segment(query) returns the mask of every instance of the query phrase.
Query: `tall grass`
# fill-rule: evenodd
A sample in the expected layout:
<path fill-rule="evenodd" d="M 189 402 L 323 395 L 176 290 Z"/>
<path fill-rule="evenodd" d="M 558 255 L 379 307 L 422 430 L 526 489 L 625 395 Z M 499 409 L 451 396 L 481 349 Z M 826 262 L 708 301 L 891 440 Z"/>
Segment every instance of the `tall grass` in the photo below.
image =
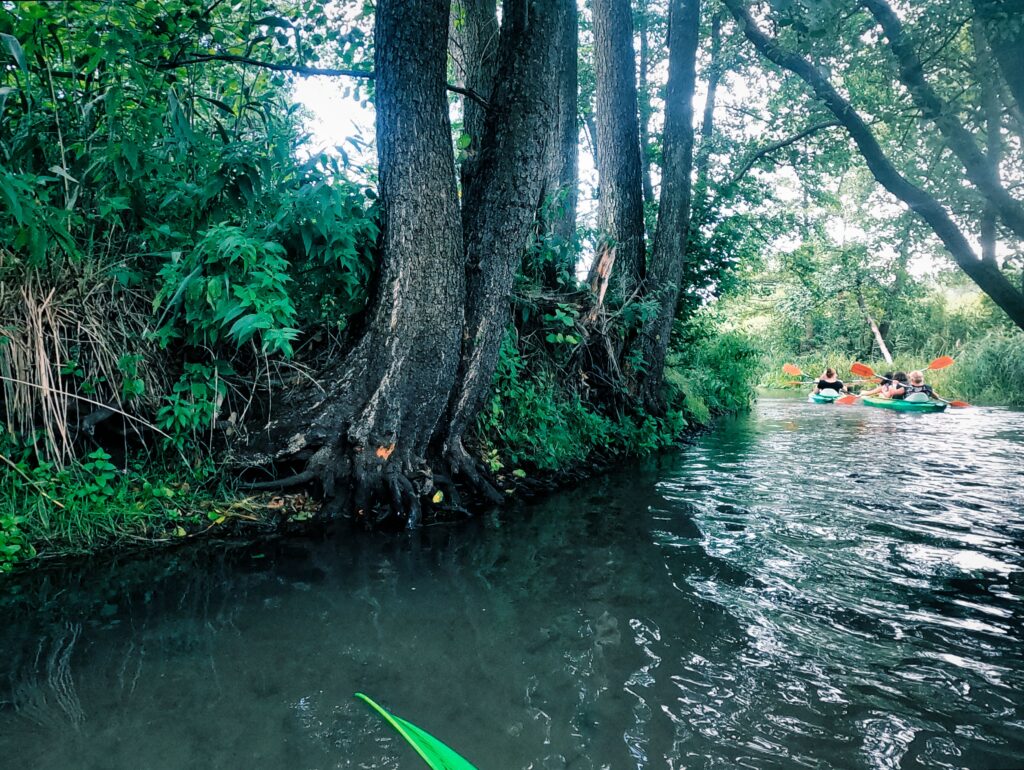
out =
<path fill-rule="evenodd" d="M 952 390 L 975 402 L 985 404 L 999 404 L 1018 407 L 1024 406 L 1024 332 L 991 333 L 969 344 L 958 358 L 956 366 L 948 370 L 946 380 Z"/>

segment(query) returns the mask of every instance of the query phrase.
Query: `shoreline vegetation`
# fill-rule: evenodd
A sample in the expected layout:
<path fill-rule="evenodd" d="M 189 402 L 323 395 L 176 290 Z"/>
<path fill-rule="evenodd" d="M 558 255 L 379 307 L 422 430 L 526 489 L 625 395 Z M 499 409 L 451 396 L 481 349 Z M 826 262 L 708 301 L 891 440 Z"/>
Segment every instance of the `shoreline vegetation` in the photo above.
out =
<path fill-rule="evenodd" d="M 333 521 L 309 491 L 248 493 L 230 484 L 208 463 L 201 474 L 184 472 L 182 468 L 136 465 L 125 471 L 114 465 L 106 452 L 98 451 L 55 475 L 49 468 L 24 464 L 2 479 L 0 507 L 17 514 L 0 517 L 2 543 L 21 546 L 0 559 L 0 576 L 17 565 L 19 571 L 50 568 L 88 558 L 106 558 L 211 539 L 254 540 L 280 534 L 305 532 Z M 759 352 L 740 336 L 716 339 L 721 346 L 699 348 L 690 363 L 669 369 L 677 408 L 660 418 L 639 412 L 605 416 L 590 408 L 574 394 L 560 390 L 549 376 L 525 376 L 513 367 L 499 369 L 490 412 L 481 420 L 478 446 L 507 502 L 520 501 L 576 484 L 615 465 L 678 446 L 689 434 L 706 428 L 717 416 L 748 409 L 754 398 L 754 375 L 760 364 Z M 435 516 L 434 522 L 455 521 L 476 513 L 450 509 L 447 516 Z M 358 518 L 349 516 L 353 527 L 360 528 Z M 389 528 L 401 528 L 401 521 L 392 521 Z"/>

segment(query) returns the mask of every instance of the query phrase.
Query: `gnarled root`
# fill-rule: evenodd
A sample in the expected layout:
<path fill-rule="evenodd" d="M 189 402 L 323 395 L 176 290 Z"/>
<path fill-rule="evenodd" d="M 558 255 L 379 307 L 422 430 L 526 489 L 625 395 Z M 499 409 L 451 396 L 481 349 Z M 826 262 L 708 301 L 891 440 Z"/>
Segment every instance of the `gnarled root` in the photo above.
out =
<path fill-rule="evenodd" d="M 452 477 L 465 479 L 477 493 L 493 504 L 501 504 L 505 499 L 485 476 L 482 468 L 478 461 L 467 452 L 460 438 L 449 438 L 444 447 L 444 457 L 451 471 Z"/>

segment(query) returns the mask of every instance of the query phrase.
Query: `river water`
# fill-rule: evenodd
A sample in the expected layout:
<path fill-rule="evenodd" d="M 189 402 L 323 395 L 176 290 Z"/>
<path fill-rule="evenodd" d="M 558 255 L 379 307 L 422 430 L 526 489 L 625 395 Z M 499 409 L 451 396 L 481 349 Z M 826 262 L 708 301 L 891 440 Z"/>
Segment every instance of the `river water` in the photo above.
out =
<path fill-rule="evenodd" d="M 351 695 L 360 690 L 448 743 L 481 768 L 1024 768 L 1024 412 L 980 408 L 926 416 L 764 397 L 751 414 L 724 421 L 682 450 L 606 476 L 571 491 L 458 526 L 438 526 L 398 537 L 350 533 L 249 546 L 210 546 L 33 578 L 18 584 L 21 598 L 0 629 L 0 766 L 8 768 L 417 768 L 419 758 Z"/>

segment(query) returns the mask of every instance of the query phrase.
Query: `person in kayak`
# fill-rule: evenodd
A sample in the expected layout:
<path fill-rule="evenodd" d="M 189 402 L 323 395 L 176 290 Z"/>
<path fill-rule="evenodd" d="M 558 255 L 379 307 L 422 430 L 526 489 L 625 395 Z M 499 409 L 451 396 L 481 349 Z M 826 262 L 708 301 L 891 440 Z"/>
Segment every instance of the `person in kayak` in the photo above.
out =
<path fill-rule="evenodd" d="M 933 390 L 929 385 L 925 384 L 923 371 L 912 371 L 909 376 L 909 384 L 904 386 L 904 397 L 911 394 L 922 393 L 926 395 L 929 399 L 934 399 L 935 395 Z"/>
<path fill-rule="evenodd" d="M 819 379 L 812 393 L 817 394 L 827 390 L 833 390 L 839 393 L 843 393 L 848 392 L 843 382 L 837 378 L 835 370 L 829 366 Z"/>
<path fill-rule="evenodd" d="M 874 388 L 861 392 L 859 396 L 873 396 L 877 395 L 881 397 L 887 397 L 887 392 L 893 381 L 893 372 L 890 371 L 885 373 L 881 376 L 879 385 Z"/>
<path fill-rule="evenodd" d="M 888 389 L 886 396 L 892 399 L 902 399 L 905 397 L 908 377 L 905 372 L 900 371 L 893 374 L 892 381 Z"/>

